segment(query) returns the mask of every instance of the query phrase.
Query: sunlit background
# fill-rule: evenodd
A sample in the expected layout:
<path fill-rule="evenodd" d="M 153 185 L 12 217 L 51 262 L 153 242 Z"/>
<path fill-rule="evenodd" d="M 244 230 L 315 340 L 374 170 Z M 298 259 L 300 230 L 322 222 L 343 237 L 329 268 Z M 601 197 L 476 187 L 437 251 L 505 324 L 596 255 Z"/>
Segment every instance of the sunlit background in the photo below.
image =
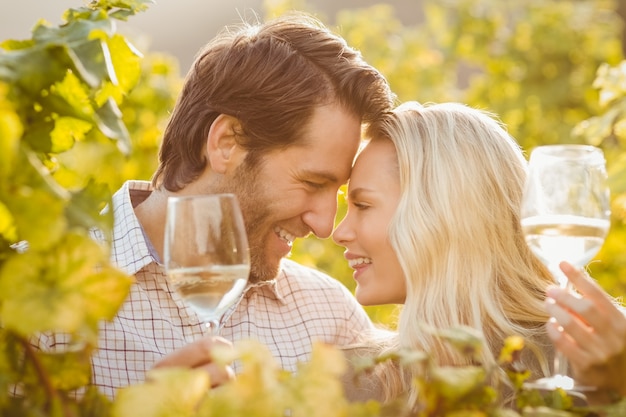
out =
<path fill-rule="evenodd" d="M 267 12 L 280 12 L 286 4 L 313 13 L 363 53 L 364 57 L 387 77 L 399 100 L 417 100 L 423 102 L 457 101 L 495 112 L 526 152 L 539 144 L 584 142 L 604 147 L 613 181 L 614 220 L 609 237 L 597 259 L 590 267 L 591 273 L 614 295 L 626 295 L 626 152 L 626 94 L 618 65 L 624 61 L 626 42 L 624 36 L 626 0 L 397 0 L 384 2 L 375 0 L 161 0 L 121 25 L 118 32 L 131 38 L 135 46 L 146 54 L 144 76 L 126 100 L 122 109 L 126 125 L 132 133 L 133 157 L 122 160 L 114 146 L 107 142 L 98 144 L 97 153 L 85 149 L 86 143 L 72 149 L 81 158 L 59 158 L 67 169 L 55 172 L 55 178 L 65 183 L 82 182 L 92 174 L 94 165 L 99 167 L 97 174 L 115 190 L 124 179 L 149 179 L 154 169 L 161 132 L 173 105 L 174 94 L 198 50 L 225 26 L 264 18 Z M 41 17 L 55 26 L 62 22 L 62 14 L 66 9 L 85 5 L 85 0 L 0 0 L 0 40 L 30 38 L 30 30 Z M 328 272 L 353 290 L 355 284 L 340 248 L 330 240 L 300 239 L 294 247 L 293 259 Z M 372 307 L 367 309 L 376 321 L 390 323 L 395 312 L 394 308 Z M 345 203 L 340 196 L 339 219 L 345 211 Z M 163 52 L 176 58 L 172 59 L 154 52 Z M 606 108 L 606 97 L 615 98 Z M 605 96 L 600 101 L 600 86 Z"/>
<path fill-rule="evenodd" d="M 196 52 L 224 26 L 240 23 L 242 19 L 249 21 L 254 20 L 256 16 L 263 16 L 263 0 L 159 0 L 149 6 L 148 10 L 133 17 L 130 22 L 120 26 L 121 31 L 140 40 L 139 49 L 166 52 L 178 58 L 182 72 L 186 72 Z M 30 30 L 41 17 L 54 25 L 61 23 L 63 12 L 69 8 L 82 6 L 89 2 L 82 0 L 0 0 L 0 39 L 21 39 L 30 38 Z M 341 9 L 365 7 L 375 4 L 386 3 L 393 5 L 404 22 L 412 23 L 419 17 L 421 0 L 397 0 L 386 2 L 371 0 L 313 0 L 305 2 L 308 11 L 315 10 L 327 23 Z"/>

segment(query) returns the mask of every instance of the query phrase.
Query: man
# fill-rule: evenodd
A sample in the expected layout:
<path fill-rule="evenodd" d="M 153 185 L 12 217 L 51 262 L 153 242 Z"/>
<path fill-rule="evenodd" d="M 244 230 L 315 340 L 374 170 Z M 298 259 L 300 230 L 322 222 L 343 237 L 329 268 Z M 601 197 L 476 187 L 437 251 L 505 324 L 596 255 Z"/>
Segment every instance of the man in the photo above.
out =
<path fill-rule="evenodd" d="M 235 32 L 223 32 L 200 52 L 190 71 L 166 129 L 160 153 L 160 164 L 151 183 L 134 181 L 126 183 L 114 196 L 113 262 L 137 279 L 129 296 L 113 322 L 102 323 L 99 348 L 93 357 L 94 383 L 112 398 L 117 388 L 143 381 L 146 371 L 161 359 L 160 365 L 210 366 L 210 341 L 201 338 L 207 331 L 192 311 L 186 309 L 166 281 L 162 260 L 166 203 L 168 196 L 227 192 L 237 194 L 244 215 L 251 252 L 250 283 L 240 302 L 224 320 L 220 335 L 230 341 L 253 338 L 266 344 L 284 369 L 295 370 L 296 363 L 308 360 L 313 340 L 345 346 L 372 325 L 361 307 L 339 282 L 323 274 L 284 259 L 289 252 L 294 239 L 313 233 L 323 239 L 331 234 L 335 215 L 338 188 L 347 181 L 360 140 L 361 126 L 391 108 L 393 97 L 385 79 L 342 40 L 309 16 L 293 15 Z"/>

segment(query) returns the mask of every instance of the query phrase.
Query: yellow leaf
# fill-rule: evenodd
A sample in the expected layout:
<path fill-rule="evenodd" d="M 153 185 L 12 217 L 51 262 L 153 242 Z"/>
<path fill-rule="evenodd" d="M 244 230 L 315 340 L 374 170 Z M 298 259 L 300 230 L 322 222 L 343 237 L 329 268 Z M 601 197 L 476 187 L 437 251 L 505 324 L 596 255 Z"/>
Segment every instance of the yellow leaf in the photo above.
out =
<path fill-rule="evenodd" d="M 216 350 L 213 354 L 220 361 L 235 359 L 241 362 L 242 368 L 236 379 L 216 389 L 211 390 L 209 398 L 200 405 L 198 415 L 211 416 L 246 417 L 250 416 L 259 417 L 281 416 L 287 408 L 288 400 L 285 384 L 292 377 L 289 372 L 281 370 L 268 348 L 257 340 L 244 340 L 235 343 L 234 350 L 229 353 L 224 350 Z"/>
<path fill-rule="evenodd" d="M 522 337 L 518 336 L 510 336 L 505 339 L 503 348 L 501 350 L 498 358 L 498 362 L 502 364 L 505 363 L 510 363 L 514 361 L 517 354 L 523 349 L 524 345 L 524 341 Z"/>
<path fill-rule="evenodd" d="M 4 178 L 9 175 L 15 164 L 16 156 L 19 146 L 19 141 L 23 131 L 23 127 L 17 114 L 10 109 L 3 108 L 3 101 L 2 90 L 0 87 L 0 178 Z"/>
<path fill-rule="evenodd" d="M 30 249 L 24 253 L 10 257 L 0 269 L 0 287 L 1 313 L 5 326 L 25 336 L 38 332 L 51 331 L 74 333 L 83 328 L 96 327 L 99 320 L 112 318 L 126 296 L 132 280 L 128 275 L 107 266 L 106 251 L 88 236 L 72 234 L 66 236 L 50 251 L 40 252 Z"/>
<path fill-rule="evenodd" d="M 55 125 L 50 134 L 52 145 L 51 151 L 57 153 L 63 152 L 69 149 L 74 145 L 74 141 L 79 141 L 84 139 L 85 135 L 93 126 L 91 123 L 72 117 L 60 117 L 55 120 Z"/>
<path fill-rule="evenodd" d="M 485 369 L 477 366 L 465 366 L 463 367 L 437 367 L 433 368 L 432 373 L 433 382 L 438 388 L 442 396 L 449 400 L 454 400 L 462 397 L 474 389 L 477 388 L 485 383 Z"/>
<path fill-rule="evenodd" d="M 64 99 L 72 108 L 78 114 L 84 117 L 90 116 L 94 114 L 94 109 L 91 103 L 87 90 L 80 80 L 72 71 L 68 70 L 63 80 L 52 85 L 50 89 L 50 92 Z"/>
<path fill-rule="evenodd" d="M 112 409 L 112 417 L 190 417 L 196 415 L 195 411 L 201 401 L 207 394 L 210 388 L 210 382 L 208 374 L 204 371 L 178 368 L 162 368 L 149 371 L 145 383 L 122 388 L 117 392 L 116 399 Z"/>
<path fill-rule="evenodd" d="M 336 347 L 316 342 L 313 346 L 310 362 L 300 364 L 297 373 L 290 386 L 291 396 L 291 402 L 292 417 L 321 417 L 344 416 L 348 405 L 347 401 L 344 396 L 343 386 L 339 377 L 346 371 L 347 364 L 344 354 Z"/>
<path fill-rule="evenodd" d="M 17 238 L 15 223 L 14 219 L 11 213 L 5 205 L 0 200 L 0 235 L 4 236 L 5 239 L 10 242 L 14 242 Z"/>

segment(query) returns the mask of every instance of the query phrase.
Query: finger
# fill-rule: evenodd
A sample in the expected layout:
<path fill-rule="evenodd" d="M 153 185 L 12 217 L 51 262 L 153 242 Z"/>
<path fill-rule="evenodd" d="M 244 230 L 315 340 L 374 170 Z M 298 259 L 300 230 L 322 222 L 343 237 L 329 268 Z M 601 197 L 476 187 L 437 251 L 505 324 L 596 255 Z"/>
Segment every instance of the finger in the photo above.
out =
<path fill-rule="evenodd" d="M 546 310 L 550 315 L 566 333 L 578 343 L 581 343 L 587 340 L 587 342 L 592 329 L 580 318 L 570 313 L 570 311 L 565 309 L 550 298 L 547 298 L 545 304 Z"/>
<path fill-rule="evenodd" d="M 229 366 L 219 365 L 214 363 L 210 363 L 196 368 L 204 371 L 208 373 L 209 375 L 211 386 L 213 388 L 220 386 L 235 378 L 235 374 L 233 369 Z"/>
<path fill-rule="evenodd" d="M 176 366 L 185 367 L 190 367 L 194 368 L 210 364 L 213 360 L 211 352 L 213 348 L 220 345 L 225 346 L 231 346 L 231 343 L 222 338 L 215 337 L 213 338 L 202 338 L 172 352 L 165 356 L 154 365 L 155 368 L 160 367 L 172 367 Z"/>
<path fill-rule="evenodd" d="M 611 310 L 614 306 L 609 296 L 604 291 L 597 282 L 590 277 L 581 270 L 566 262 L 561 262 L 560 265 L 561 270 L 566 274 L 569 280 L 582 295 L 594 301 L 595 304 L 604 309 Z"/>
<path fill-rule="evenodd" d="M 625 341 L 622 333 L 613 329 L 609 329 L 609 331 L 599 332 L 594 328 L 590 327 L 578 317 L 574 315 L 549 299 L 546 299 L 546 309 L 552 317 L 551 322 L 557 324 L 552 326 L 553 337 L 556 341 L 558 338 L 565 339 L 558 342 L 559 348 L 569 350 L 571 355 L 576 354 L 578 362 L 583 361 L 584 366 L 597 365 L 605 365 L 614 357 L 619 356 L 625 349 Z M 558 329 L 558 334 L 554 332 Z"/>
<path fill-rule="evenodd" d="M 556 350 L 560 351 L 572 364 L 584 364 L 585 367 L 589 362 L 590 354 L 577 343 L 567 333 L 563 332 L 561 326 L 555 319 L 551 318 L 546 324 L 546 328 L 548 336 L 552 341 Z"/>
<path fill-rule="evenodd" d="M 546 309 L 551 312 L 551 308 L 555 305 L 565 310 L 569 313 L 575 315 L 577 319 L 592 327 L 602 326 L 606 324 L 606 318 L 604 313 L 600 311 L 596 305 L 590 300 L 586 298 L 582 298 L 579 294 L 574 294 L 567 290 L 556 287 L 552 287 L 547 289 L 547 297 L 545 301 Z"/>
<path fill-rule="evenodd" d="M 551 318 L 546 324 L 546 329 L 548 336 L 552 341 L 556 349 L 561 352 L 569 359 L 578 355 L 578 350 L 577 344 L 573 341 L 567 335 L 563 333 L 562 328 L 555 318 Z"/>
<path fill-rule="evenodd" d="M 562 262 L 560 266 L 571 282 L 584 297 L 572 296 L 568 291 L 560 290 L 552 287 L 547 290 L 548 296 L 556 300 L 557 303 L 563 305 L 569 309 L 574 311 L 593 327 L 597 330 L 601 330 L 607 326 L 611 326 L 611 322 L 623 320 L 624 315 L 611 299 L 593 279 L 587 276 L 580 270 L 578 270 L 566 262 Z"/>

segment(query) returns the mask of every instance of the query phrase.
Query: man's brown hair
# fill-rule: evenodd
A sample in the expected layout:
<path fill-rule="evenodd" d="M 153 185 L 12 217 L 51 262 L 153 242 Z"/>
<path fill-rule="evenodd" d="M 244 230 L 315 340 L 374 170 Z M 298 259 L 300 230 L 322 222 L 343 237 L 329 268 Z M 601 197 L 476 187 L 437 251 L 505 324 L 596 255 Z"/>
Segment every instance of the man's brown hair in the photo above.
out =
<path fill-rule="evenodd" d="M 160 163 L 153 179 L 153 185 L 172 191 L 179 190 L 199 176 L 207 164 L 202 152 L 212 123 L 221 113 L 236 117 L 242 126 L 238 136 L 239 144 L 254 156 L 270 150 L 287 147 L 295 143 L 311 118 L 315 107 L 336 102 L 367 124 L 376 119 L 378 115 L 391 109 L 394 97 L 385 79 L 378 71 L 363 60 L 360 53 L 347 45 L 344 39 L 334 34 L 311 16 L 295 12 L 258 25 L 246 25 L 236 32 L 224 31 L 201 50 L 187 76 L 182 90 L 165 131 L 160 153 Z"/>

